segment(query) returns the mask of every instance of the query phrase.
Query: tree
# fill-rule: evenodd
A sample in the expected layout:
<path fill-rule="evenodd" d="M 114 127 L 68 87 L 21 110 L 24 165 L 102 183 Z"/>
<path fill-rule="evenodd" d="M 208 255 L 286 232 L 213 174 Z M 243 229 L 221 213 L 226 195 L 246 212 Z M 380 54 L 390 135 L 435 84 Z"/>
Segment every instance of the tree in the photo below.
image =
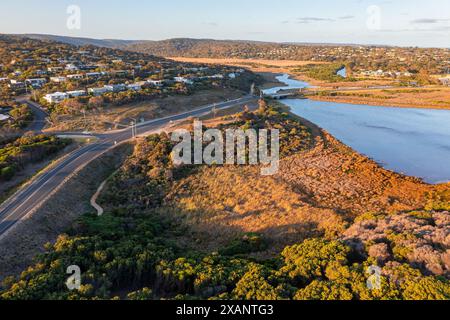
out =
<path fill-rule="evenodd" d="M 104 105 L 105 102 L 103 97 L 99 96 L 97 97 L 91 97 L 89 100 L 88 105 L 90 109 L 92 109 L 96 110 L 101 109 Z"/>
<path fill-rule="evenodd" d="M 268 282 L 265 278 L 265 272 L 264 267 L 254 264 L 250 264 L 248 272 L 240 279 L 232 293 L 234 298 L 240 300 L 277 300 L 280 298 L 277 293 L 274 287 L 268 283 Z"/>

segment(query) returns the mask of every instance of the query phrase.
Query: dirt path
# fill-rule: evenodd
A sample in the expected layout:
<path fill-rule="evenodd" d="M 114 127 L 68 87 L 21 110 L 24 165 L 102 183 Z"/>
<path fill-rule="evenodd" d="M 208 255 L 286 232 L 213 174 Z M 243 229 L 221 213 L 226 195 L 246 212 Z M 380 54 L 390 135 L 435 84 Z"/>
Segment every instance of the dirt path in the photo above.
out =
<path fill-rule="evenodd" d="M 92 197 L 90 201 L 91 206 L 97 211 L 98 216 L 102 216 L 104 212 L 104 209 L 99 205 L 98 205 L 96 201 L 103 190 L 107 182 L 107 180 L 106 180 L 101 183 L 101 184 L 94 195 Z"/>

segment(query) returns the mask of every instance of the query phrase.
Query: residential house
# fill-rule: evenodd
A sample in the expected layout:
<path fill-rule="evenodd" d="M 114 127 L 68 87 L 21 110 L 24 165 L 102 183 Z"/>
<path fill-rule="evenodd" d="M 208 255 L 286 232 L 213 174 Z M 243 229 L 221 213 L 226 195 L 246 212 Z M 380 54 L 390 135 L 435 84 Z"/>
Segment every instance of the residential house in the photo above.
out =
<path fill-rule="evenodd" d="M 103 87 L 101 88 L 92 88 L 88 89 L 89 94 L 96 96 L 100 96 L 108 92 L 109 92 L 107 88 Z"/>
<path fill-rule="evenodd" d="M 128 87 L 124 84 L 118 84 L 114 85 L 105 85 L 104 88 L 106 88 L 108 92 L 118 92 L 125 91 L 127 88 Z"/>
<path fill-rule="evenodd" d="M 84 76 L 83 74 L 70 74 L 72 75 L 67 75 L 67 78 L 71 80 L 81 80 L 85 77 Z"/>
<path fill-rule="evenodd" d="M 164 80 L 147 80 L 146 82 L 151 85 L 157 87 L 162 87 L 164 84 Z"/>
<path fill-rule="evenodd" d="M 86 73 L 86 77 L 91 78 L 98 78 L 102 76 L 102 73 L 98 72 L 89 72 L 91 73 Z"/>
<path fill-rule="evenodd" d="M 56 73 L 64 71 L 63 70 L 63 68 L 61 67 L 48 67 L 48 71 L 52 73 Z"/>
<path fill-rule="evenodd" d="M 79 68 L 79 70 L 83 70 L 87 71 L 89 70 L 93 70 L 97 69 L 97 66 L 91 65 L 81 65 L 77 68 Z"/>
<path fill-rule="evenodd" d="M 12 89 L 13 90 L 21 90 L 26 89 L 26 86 L 24 82 L 21 82 L 17 80 L 11 80 L 9 84 L 8 83 L 8 87 Z"/>
<path fill-rule="evenodd" d="M 33 73 L 38 76 L 43 76 L 48 74 L 48 72 L 44 70 L 37 70 Z"/>
<path fill-rule="evenodd" d="M 67 78 L 63 76 L 58 76 L 54 77 L 51 77 L 50 80 L 52 82 L 59 83 L 66 82 Z"/>
<path fill-rule="evenodd" d="M 124 70 L 114 70 L 116 71 L 111 71 L 111 74 L 114 76 L 119 77 L 126 76 L 128 75 L 128 71 Z"/>
<path fill-rule="evenodd" d="M 74 90 L 76 91 L 71 91 L 65 92 L 72 98 L 84 96 L 86 95 L 86 91 L 84 90 Z"/>
<path fill-rule="evenodd" d="M 142 85 L 138 83 L 133 83 L 135 84 L 131 84 L 127 85 L 127 89 L 130 90 L 137 91 L 141 91 L 142 89 Z"/>
<path fill-rule="evenodd" d="M 71 71 L 77 71 L 80 69 L 74 64 L 67 64 L 65 68 L 66 70 Z"/>
<path fill-rule="evenodd" d="M 1 114 L 0 112 L 0 122 L 2 122 L 6 121 L 10 119 L 10 116 L 9 115 Z"/>
<path fill-rule="evenodd" d="M 54 93 L 45 95 L 44 98 L 48 103 L 56 103 L 54 104 L 60 103 L 66 99 L 70 97 L 69 96 L 67 93 L 60 92 L 56 92 Z"/>
<path fill-rule="evenodd" d="M 189 84 L 187 85 L 192 85 L 193 83 L 193 81 L 189 79 L 182 77 L 175 77 L 174 80 L 175 82 Z"/>
<path fill-rule="evenodd" d="M 37 78 L 35 79 L 26 79 L 25 82 L 26 84 L 30 85 L 34 88 L 40 88 L 48 81 L 44 78 Z"/>

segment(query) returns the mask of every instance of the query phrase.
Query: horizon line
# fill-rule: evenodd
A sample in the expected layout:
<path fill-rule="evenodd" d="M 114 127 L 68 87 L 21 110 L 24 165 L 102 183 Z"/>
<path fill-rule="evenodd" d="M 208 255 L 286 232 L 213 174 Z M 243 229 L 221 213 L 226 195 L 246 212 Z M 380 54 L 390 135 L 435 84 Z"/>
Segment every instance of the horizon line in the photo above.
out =
<path fill-rule="evenodd" d="M 424 46 L 408 46 L 384 44 L 345 43 L 321 42 L 313 42 L 289 41 L 287 42 L 255 40 L 247 39 L 217 39 L 211 38 L 179 37 L 156 39 L 131 39 L 109 38 L 99 38 L 87 36 L 79 36 L 63 35 L 48 33 L 0 33 L 0 35 L 21 36 L 46 36 L 88 40 L 107 41 L 115 41 L 138 42 L 160 42 L 180 39 L 195 40 L 224 41 L 235 42 L 250 42 L 272 44 L 299 45 L 312 45 L 335 46 L 347 46 L 384 47 L 407 48 L 437 49 L 445 49 L 449 51 L 450 47 Z"/>

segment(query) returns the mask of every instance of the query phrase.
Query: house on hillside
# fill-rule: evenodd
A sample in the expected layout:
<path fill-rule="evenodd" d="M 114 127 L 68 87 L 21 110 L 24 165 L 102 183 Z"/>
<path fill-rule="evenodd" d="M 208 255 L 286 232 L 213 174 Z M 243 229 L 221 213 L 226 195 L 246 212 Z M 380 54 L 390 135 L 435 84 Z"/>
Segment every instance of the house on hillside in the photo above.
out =
<path fill-rule="evenodd" d="M 56 104 L 61 102 L 70 97 L 69 96 L 67 93 L 60 92 L 56 92 L 54 93 L 45 95 L 44 98 L 48 103 L 54 103 Z"/>
<path fill-rule="evenodd" d="M 81 97 L 86 95 L 86 91 L 82 90 L 76 90 L 74 91 L 70 91 L 66 92 L 69 96 L 69 97 L 73 98 L 77 97 Z"/>
<path fill-rule="evenodd" d="M 10 118 L 10 116 L 9 115 L 3 114 L 0 113 L 0 123 L 3 122 L 5 122 L 9 120 Z"/>
<path fill-rule="evenodd" d="M 66 82 L 67 78 L 62 76 L 58 76 L 54 77 L 51 77 L 50 80 L 51 82 L 60 83 Z"/>
<path fill-rule="evenodd" d="M 162 87 L 164 84 L 164 80 L 147 80 L 146 82 L 151 85 L 157 87 Z"/>
<path fill-rule="evenodd" d="M 189 84 L 187 85 L 192 85 L 193 83 L 193 81 L 189 79 L 182 77 L 175 77 L 174 80 L 175 82 Z"/>
<path fill-rule="evenodd" d="M 32 86 L 34 88 L 40 88 L 48 81 L 44 78 L 37 78 L 35 79 L 26 79 L 25 82 L 28 85 Z"/>
<path fill-rule="evenodd" d="M 124 84 L 116 84 L 114 85 L 105 85 L 104 88 L 107 89 L 108 92 L 119 92 L 127 90 L 127 86 Z"/>
<path fill-rule="evenodd" d="M 103 87 L 101 88 L 89 88 L 88 90 L 89 94 L 93 95 L 94 96 L 100 96 L 108 92 L 109 92 L 107 88 Z"/>
<path fill-rule="evenodd" d="M 137 91 L 141 91 L 142 89 L 142 85 L 138 83 L 133 83 L 135 84 L 131 84 L 127 85 L 127 89 L 130 90 Z"/>
<path fill-rule="evenodd" d="M 98 78 L 102 76 L 102 73 L 98 72 L 89 72 L 91 73 L 86 73 L 86 77 L 89 78 Z"/>
<path fill-rule="evenodd" d="M 447 78 L 440 78 L 439 81 L 440 81 L 442 85 L 446 86 L 450 86 L 450 77 L 445 77 Z"/>
<path fill-rule="evenodd" d="M 83 74 L 70 74 L 72 75 L 67 75 L 67 78 L 71 80 L 81 80 L 85 77 L 84 76 Z"/>
<path fill-rule="evenodd" d="M 77 71 L 80 69 L 74 64 L 67 64 L 65 68 L 66 70 L 71 71 Z"/>
<path fill-rule="evenodd" d="M 49 67 L 48 70 L 48 72 L 55 73 L 62 72 L 63 70 L 63 68 L 61 67 Z"/>

